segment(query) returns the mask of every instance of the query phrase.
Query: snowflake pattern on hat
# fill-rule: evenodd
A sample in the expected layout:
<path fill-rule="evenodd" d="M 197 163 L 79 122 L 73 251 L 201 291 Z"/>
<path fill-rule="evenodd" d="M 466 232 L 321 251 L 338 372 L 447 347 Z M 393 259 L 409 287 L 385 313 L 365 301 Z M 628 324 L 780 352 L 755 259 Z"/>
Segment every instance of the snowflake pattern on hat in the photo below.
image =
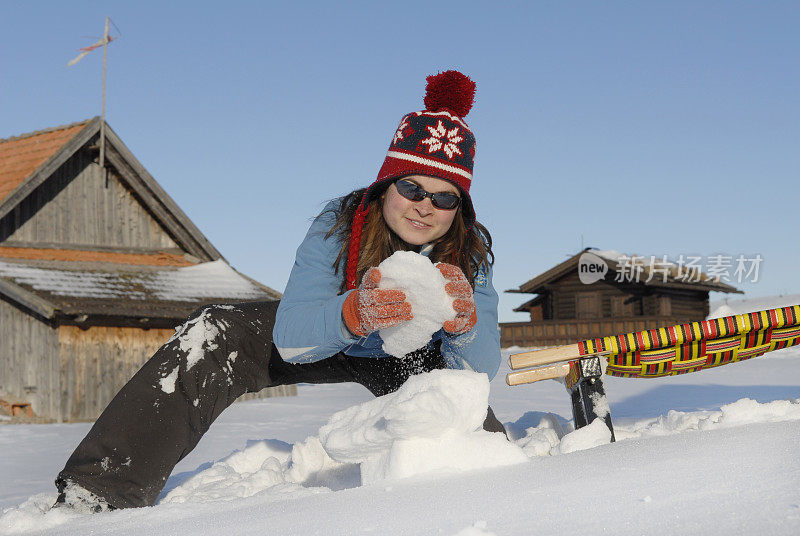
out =
<path fill-rule="evenodd" d="M 401 122 L 392 140 L 392 145 L 396 145 L 400 141 L 404 139 L 408 136 L 413 135 L 414 133 L 413 129 L 406 130 L 409 126 L 406 115 Z"/>
<path fill-rule="evenodd" d="M 420 145 L 428 145 L 428 153 L 433 154 L 441 149 L 450 160 L 455 155 L 463 156 L 461 149 L 457 146 L 460 142 L 464 141 L 464 137 L 459 134 L 459 127 L 455 127 L 448 131 L 445 126 L 440 118 L 436 127 L 428 126 L 427 128 L 432 136 L 420 141 Z"/>

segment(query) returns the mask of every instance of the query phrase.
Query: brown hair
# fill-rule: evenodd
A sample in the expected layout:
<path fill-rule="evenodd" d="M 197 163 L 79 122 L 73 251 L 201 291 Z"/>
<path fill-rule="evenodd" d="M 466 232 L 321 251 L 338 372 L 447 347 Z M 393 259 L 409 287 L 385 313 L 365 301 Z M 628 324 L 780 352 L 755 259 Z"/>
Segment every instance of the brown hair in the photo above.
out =
<path fill-rule="evenodd" d="M 494 263 L 491 235 L 483 225 L 476 221 L 471 229 L 467 229 L 463 219 L 461 205 L 458 206 L 454 220 L 446 234 L 437 240 L 429 257 L 432 262 L 445 262 L 459 266 L 473 287 L 475 278 L 481 265 Z M 364 273 L 369 267 L 377 266 L 396 251 L 416 251 L 417 247 L 406 242 L 390 229 L 383 216 L 381 195 L 376 194 L 368 204 L 369 211 L 365 221 L 361 239 L 356 281 L 360 282 Z M 366 188 L 352 192 L 341 198 L 338 205 L 329 210 L 337 218 L 325 238 L 336 235 L 342 246 L 333 264 L 336 273 L 342 272 L 341 292 L 346 290 L 344 263 L 347 257 L 353 218 Z"/>

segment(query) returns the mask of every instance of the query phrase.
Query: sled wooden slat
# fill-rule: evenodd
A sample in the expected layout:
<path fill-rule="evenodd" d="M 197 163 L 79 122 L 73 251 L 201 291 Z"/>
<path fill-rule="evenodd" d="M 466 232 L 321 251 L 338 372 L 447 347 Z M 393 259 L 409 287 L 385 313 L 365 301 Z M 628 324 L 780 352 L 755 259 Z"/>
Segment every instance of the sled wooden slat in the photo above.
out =
<path fill-rule="evenodd" d="M 551 364 L 574 359 L 581 357 L 580 349 L 577 343 L 573 344 L 541 349 L 511 355 L 509 359 L 511 370 L 517 370 L 529 367 Z"/>
<path fill-rule="evenodd" d="M 508 374 L 506 379 L 508 384 L 512 386 L 527 383 L 533 383 L 539 381 L 564 377 L 570 372 L 570 365 L 567 361 L 563 363 L 516 372 Z"/>

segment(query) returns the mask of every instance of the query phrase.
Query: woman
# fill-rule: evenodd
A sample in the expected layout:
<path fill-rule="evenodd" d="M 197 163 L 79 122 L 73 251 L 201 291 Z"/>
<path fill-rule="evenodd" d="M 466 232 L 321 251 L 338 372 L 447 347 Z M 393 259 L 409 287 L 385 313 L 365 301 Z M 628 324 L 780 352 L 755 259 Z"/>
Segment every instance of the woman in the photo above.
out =
<path fill-rule="evenodd" d="M 359 382 L 377 396 L 397 390 L 410 375 L 441 368 L 467 368 L 494 376 L 499 365 L 499 336 L 497 330 L 497 295 L 491 284 L 491 237 L 477 221 L 469 194 L 475 150 L 475 138 L 463 119 L 471 107 L 476 85 L 456 70 L 429 77 L 424 110 L 403 116 L 377 179 L 368 187 L 331 202 L 314 221 L 299 249 L 282 301 L 207 306 L 197 311 L 118 393 L 71 456 L 56 481 L 60 496 L 56 504 L 96 510 L 154 505 L 174 465 L 194 448 L 216 417 L 240 395 L 272 386 L 301 383 Z M 428 345 L 399 359 L 384 354 L 378 330 L 412 320 L 414 312 L 401 289 L 380 289 L 379 263 L 397 250 L 413 250 L 429 257 L 444 275 L 457 315 L 433 335 Z M 505 431 L 489 408 L 484 428 L 491 431 Z"/>

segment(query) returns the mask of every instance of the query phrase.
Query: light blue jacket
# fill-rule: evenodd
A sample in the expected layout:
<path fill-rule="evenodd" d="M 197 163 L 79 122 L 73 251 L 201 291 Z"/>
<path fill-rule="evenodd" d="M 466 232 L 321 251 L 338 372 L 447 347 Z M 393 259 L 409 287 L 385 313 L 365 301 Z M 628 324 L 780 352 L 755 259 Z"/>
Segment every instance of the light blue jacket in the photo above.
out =
<path fill-rule="evenodd" d="M 324 237 L 335 221 L 335 216 L 330 210 L 340 202 L 335 200 L 326 207 L 324 212 L 314 220 L 305 238 L 297 250 L 295 262 L 278 309 L 273 334 L 273 341 L 286 361 L 297 363 L 314 362 L 331 356 L 341 351 L 348 355 L 366 357 L 386 357 L 378 331 L 363 337 L 356 337 L 349 332 L 342 319 L 342 304 L 350 291 L 339 294 L 343 271 L 336 273 L 333 264 L 341 246 L 336 236 Z M 500 345 L 497 310 L 498 296 L 492 285 L 492 271 L 490 266 L 483 266 L 477 275 L 474 296 L 477 312 L 477 324 L 471 331 L 460 335 L 450 335 L 442 329 L 432 335 L 431 343 L 442 340 L 441 350 L 450 368 L 469 369 L 485 373 L 492 379 L 500 366 Z"/>

